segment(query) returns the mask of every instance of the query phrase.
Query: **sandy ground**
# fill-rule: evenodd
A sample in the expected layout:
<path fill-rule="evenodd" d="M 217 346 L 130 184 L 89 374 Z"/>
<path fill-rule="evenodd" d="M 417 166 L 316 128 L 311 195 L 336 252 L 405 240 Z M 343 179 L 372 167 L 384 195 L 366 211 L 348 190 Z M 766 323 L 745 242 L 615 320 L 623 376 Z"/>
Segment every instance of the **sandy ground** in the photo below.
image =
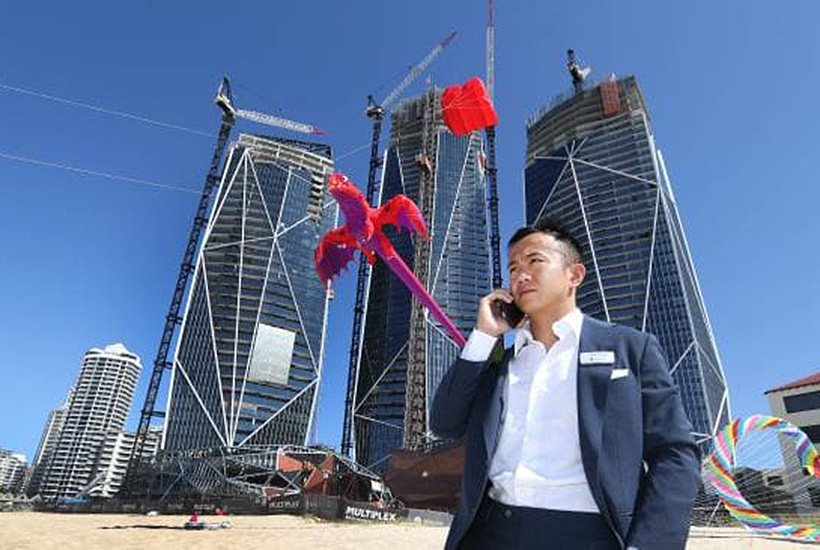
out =
<path fill-rule="evenodd" d="M 231 516 L 233 529 L 202 531 L 187 531 L 181 528 L 188 517 L 170 516 L 52 514 L 28 512 L 0 513 L 0 550 L 76 550 L 185 549 L 208 550 L 286 548 L 290 550 L 312 549 L 405 550 L 442 549 L 447 528 L 407 524 L 386 525 L 343 522 L 327 522 L 292 516 Z M 814 546 L 761 538 L 751 538 L 741 529 L 694 529 L 686 550 L 717 550 L 809 548 Z M 216 517 L 202 516 L 204 521 L 217 521 Z"/>

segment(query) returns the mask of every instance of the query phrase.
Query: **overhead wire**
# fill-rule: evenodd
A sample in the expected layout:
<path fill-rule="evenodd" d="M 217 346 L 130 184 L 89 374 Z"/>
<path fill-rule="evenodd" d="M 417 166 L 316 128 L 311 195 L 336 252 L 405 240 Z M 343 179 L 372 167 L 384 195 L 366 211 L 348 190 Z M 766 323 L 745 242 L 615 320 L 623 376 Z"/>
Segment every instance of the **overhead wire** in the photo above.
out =
<path fill-rule="evenodd" d="M 215 138 L 216 134 L 206 132 L 180 125 L 161 121 L 147 117 L 123 111 L 110 109 L 87 103 L 0 82 L 0 89 L 86 109 L 118 117 L 134 120 L 164 128 L 181 131 L 210 138 Z M 40 166 L 60 169 L 76 173 L 149 186 L 155 188 L 197 194 L 202 194 L 195 190 L 181 186 L 125 176 L 43 160 L 31 157 L 25 157 L 9 153 L 0 152 L 0 157 L 9 160 Z M 351 150 L 336 157 L 335 162 L 349 157 L 369 147 L 372 143 L 368 142 L 356 147 Z M 378 141 L 381 147 L 384 137 Z"/>
<path fill-rule="evenodd" d="M 83 108 L 111 115 L 134 120 L 170 129 L 173 129 L 211 138 L 216 137 L 216 134 L 202 131 L 171 123 L 168 123 L 122 111 L 109 109 L 86 103 L 76 101 L 40 92 L 6 84 L 0 82 L 0 89 L 40 98 L 56 102 Z"/>
<path fill-rule="evenodd" d="M 134 120 L 164 128 L 187 132 L 205 137 L 214 138 L 216 134 L 203 131 L 172 123 L 165 122 L 124 111 L 111 109 L 34 90 L 0 82 L 0 89 L 21 94 L 82 108 L 118 117 Z M 368 142 L 338 156 L 335 160 L 339 161 L 363 150 L 372 144 Z M 270 100 L 242 83 L 237 83 L 239 87 L 243 88 L 250 93 L 262 99 Z M 61 168 L 61 165 L 35 159 L 27 159 L 33 163 Z M 73 171 L 82 171 L 89 174 L 95 173 L 94 171 L 82 169 L 75 170 L 69 167 Z M 117 176 L 113 179 L 121 179 L 127 181 L 135 180 L 132 178 Z M 20 159 L 12 155 L 5 154 L 6 158 Z M 378 141 L 380 147 L 384 137 Z M 385 84 L 381 84 L 376 89 L 382 88 Z M 459 105 L 459 107 L 470 109 L 469 107 Z M 172 190 L 176 186 L 166 186 Z M 282 108 L 277 106 L 277 110 L 281 112 Z"/>
<path fill-rule="evenodd" d="M 279 103 L 264 95 L 254 90 L 241 82 L 234 82 L 234 92 L 233 94 L 235 99 L 240 96 L 236 92 L 236 87 L 244 90 L 251 95 L 271 105 L 277 114 L 284 114 L 284 110 Z"/>
<path fill-rule="evenodd" d="M 110 109 L 87 103 L 73 100 L 20 87 L 6 84 L 0 82 L 0 89 L 40 98 L 111 115 L 138 121 L 162 127 L 186 132 L 211 138 L 215 138 L 216 134 L 202 131 L 176 124 L 162 121 L 122 111 Z M 371 143 L 367 142 L 337 157 L 337 161 L 348 157 L 368 147 Z M 237 85 L 254 95 L 269 102 L 269 99 L 241 84 Z M 278 112 L 282 111 L 281 107 L 277 107 Z M 381 145 L 384 138 L 380 142 Z"/>
<path fill-rule="evenodd" d="M 111 109 L 34 90 L 0 82 L 0 89 L 85 109 L 126 119 L 134 120 L 167 129 L 181 131 L 205 137 L 213 138 L 217 135 L 176 124 L 162 121 L 124 111 Z M 150 187 L 199 195 L 201 192 L 183 186 L 152 181 L 64 164 L 31 157 L 26 157 L 0 151 L 0 158 L 38 166 L 53 168 L 91 176 L 95 176 L 113 180 L 143 185 Z M 335 163 L 361 152 L 371 147 L 373 142 L 369 141 L 357 146 L 333 159 Z M 379 149 L 389 136 L 383 133 L 378 142 Z M 240 86 L 255 95 L 263 97 L 244 86 Z M 294 175 L 300 179 L 305 179 L 300 176 Z"/>
<path fill-rule="evenodd" d="M 202 192 L 180 186 L 167 184 L 146 180 L 124 176 L 62 164 L 0 152 L 0 157 L 11 160 L 41 166 L 56 168 L 81 174 L 101 177 L 163 189 L 201 195 Z"/>
<path fill-rule="evenodd" d="M 157 182 L 124 176 L 57 163 L 0 152 L 0 158 L 41 166 L 60 169 L 81 174 L 106 178 L 163 189 L 201 195 L 201 192 L 180 186 L 164 184 Z M 312 181 L 289 169 L 291 167 L 277 160 L 266 161 L 284 171 L 290 171 L 290 177 L 301 181 L 312 186 Z M 251 238 L 234 241 L 227 243 L 222 243 L 218 246 L 242 245 L 262 239 L 255 239 Z M 323 210 L 329 207 L 333 201 L 322 205 Z M 275 237 L 282 236 L 276 233 Z M 293 228 L 288 226 L 287 230 Z"/>
<path fill-rule="evenodd" d="M 125 176 L 59 163 L 44 160 L 31 157 L 26 157 L 0 151 L 0 158 L 38 166 L 53 168 L 86 175 L 99 177 L 126 182 L 144 185 L 159 189 L 183 192 L 200 195 L 200 191 L 178 185 L 164 183 Z M 337 161 L 357 153 L 370 146 L 370 143 L 366 143 L 335 159 Z M 310 184 L 312 182 L 301 176 L 294 174 L 293 176 Z"/>

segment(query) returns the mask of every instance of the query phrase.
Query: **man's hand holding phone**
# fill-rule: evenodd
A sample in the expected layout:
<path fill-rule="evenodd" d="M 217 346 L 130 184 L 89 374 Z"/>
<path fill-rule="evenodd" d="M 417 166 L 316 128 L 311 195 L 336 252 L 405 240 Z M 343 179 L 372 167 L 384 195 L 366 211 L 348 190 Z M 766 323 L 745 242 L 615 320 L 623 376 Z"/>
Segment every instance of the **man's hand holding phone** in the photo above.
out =
<path fill-rule="evenodd" d="M 496 289 L 479 300 L 478 315 L 476 329 L 490 336 L 497 337 L 520 325 L 524 316 L 523 312 L 515 305 L 513 297 L 510 291 L 506 289 Z"/>

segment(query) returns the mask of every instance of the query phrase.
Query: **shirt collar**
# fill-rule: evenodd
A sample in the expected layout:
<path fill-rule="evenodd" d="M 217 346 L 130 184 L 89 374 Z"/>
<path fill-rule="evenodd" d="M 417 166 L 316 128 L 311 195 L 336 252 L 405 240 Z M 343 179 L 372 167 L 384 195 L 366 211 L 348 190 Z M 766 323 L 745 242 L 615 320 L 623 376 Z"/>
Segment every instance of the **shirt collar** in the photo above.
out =
<path fill-rule="evenodd" d="M 559 340 L 568 335 L 573 335 L 579 339 L 583 320 L 583 314 L 577 307 L 559 320 L 553 323 L 553 332 L 558 336 Z M 526 320 L 524 324 L 518 332 L 515 338 L 514 345 L 514 353 L 516 357 L 519 354 L 520 350 L 527 346 L 536 342 L 532 334 L 530 327 L 530 321 Z"/>

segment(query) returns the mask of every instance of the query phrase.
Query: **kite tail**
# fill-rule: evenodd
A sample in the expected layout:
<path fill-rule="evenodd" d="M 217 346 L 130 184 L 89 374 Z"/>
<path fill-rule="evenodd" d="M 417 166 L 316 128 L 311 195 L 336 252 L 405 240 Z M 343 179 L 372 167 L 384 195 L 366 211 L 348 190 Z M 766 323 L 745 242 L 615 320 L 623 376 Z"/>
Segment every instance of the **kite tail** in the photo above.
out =
<path fill-rule="evenodd" d="M 456 327 L 437 303 L 424 287 L 415 275 L 406 265 L 398 254 L 393 254 L 391 258 L 386 258 L 380 254 L 385 262 L 390 268 L 402 281 L 421 304 L 429 310 L 435 318 L 446 330 L 459 347 L 464 347 L 466 340 Z"/>

